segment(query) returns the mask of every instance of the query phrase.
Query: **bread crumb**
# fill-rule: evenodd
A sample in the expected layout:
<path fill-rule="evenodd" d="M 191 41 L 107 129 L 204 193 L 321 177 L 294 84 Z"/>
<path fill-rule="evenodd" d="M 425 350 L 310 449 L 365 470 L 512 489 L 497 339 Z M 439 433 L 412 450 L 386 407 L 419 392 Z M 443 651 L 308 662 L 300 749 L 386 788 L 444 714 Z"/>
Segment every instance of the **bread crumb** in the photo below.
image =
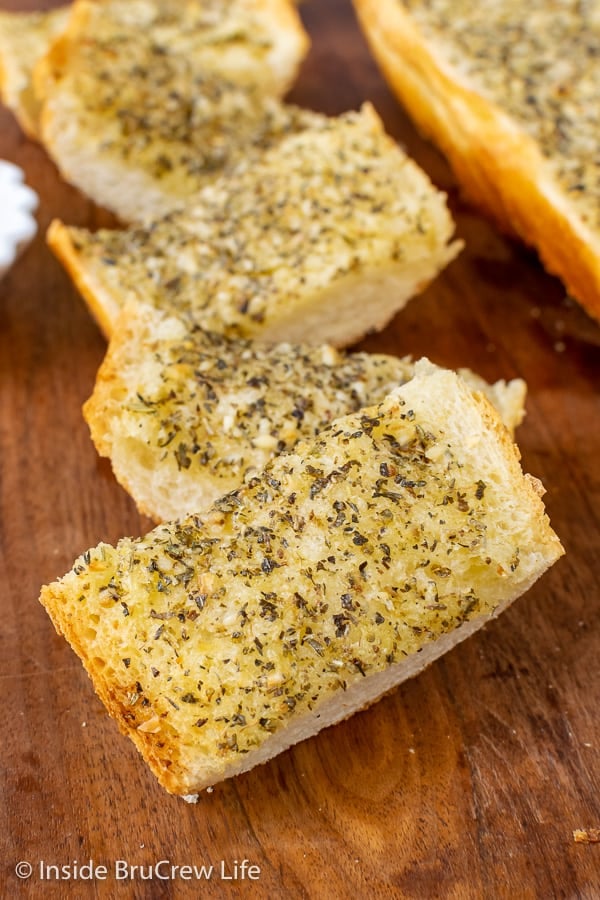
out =
<path fill-rule="evenodd" d="M 600 828 L 592 828 L 584 830 L 578 829 L 573 831 L 573 838 L 576 843 L 583 843 L 587 844 L 596 843 L 600 843 Z"/>

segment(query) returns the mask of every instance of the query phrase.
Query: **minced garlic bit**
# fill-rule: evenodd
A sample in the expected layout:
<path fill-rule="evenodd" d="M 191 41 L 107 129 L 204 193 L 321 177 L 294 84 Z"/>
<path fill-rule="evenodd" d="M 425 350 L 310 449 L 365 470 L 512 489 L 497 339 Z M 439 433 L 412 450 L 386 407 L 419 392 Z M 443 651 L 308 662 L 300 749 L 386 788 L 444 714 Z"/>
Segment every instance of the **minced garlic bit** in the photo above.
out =
<path fill-rule="evenodd" d="M 436 191 L 424 174 L 387 135 L 371 107 L 319 123 L 284 140 L 257 161 L 240 166 L 232 176 L 220 178 L 196 195 L 194 204 L 149 226 L 121 232 L 103 231 L 93 234 L 77 228 L 69 231 L 81 264 L 92 273 L 90 278 L 118 302 L 131 298 L 191 317 L 207 329 L 250 337 L 263 329 L 264 321 L 279 322 L 296 310 L 301 318 L 309 310 L 305 301 L 348 277 L 371 274 L 382 267 L 413 265 L 436 258 L 447 260 L 456 253 L 455 245 L 446 246 L 454 228 L 442 194 Z"/>
<path fill-rule="evenodd" d="M 596 0 L 549 2 L 545 0 L 484 0 L 478 3 L 452 0 L 397 0 L 408 10 L 423 34 L 440 44 L 448 61 L 491 101 L 507 112 L 540 145 L 563 189 L 569 192 L 583 219 L 593 226 L 600 225 L 600 165 L 597 152 L 600 136 L 597 110 L 600 93 L 600 12 Z"/>

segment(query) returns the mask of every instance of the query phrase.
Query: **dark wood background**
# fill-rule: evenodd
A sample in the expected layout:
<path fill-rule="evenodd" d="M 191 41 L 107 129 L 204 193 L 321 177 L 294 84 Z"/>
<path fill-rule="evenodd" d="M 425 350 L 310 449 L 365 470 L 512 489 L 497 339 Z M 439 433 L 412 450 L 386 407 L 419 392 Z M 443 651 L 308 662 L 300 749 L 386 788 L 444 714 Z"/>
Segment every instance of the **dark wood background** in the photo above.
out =
<path fill-rule="evenodd" d="M 79 409 L 90 393 L 106 345 L 77 294 L 44 244 L 44 230 L 53 216 L 93 227 L 113 221 L 60 179 L 41 148 L 24 138 L 8 111 L 0 109 L 0 156 L 18 162 L 41 199 L 38 238 L 0 285 L 0 685 L 1 707 L 0 896 L 207 897 L 600 898 L 600 844 L 574 843 L 573 830 L 600 827 L 600 598 L 598 589 L 600 481 L 600 327 L 564 296 L 562 285 L 544 273 L 533 253 L 503 238 L 463 202 L 445 162 L 417 134 L 385 86 L 356 27 L 349 0 L 307 0 L 301 9 L 314 44 L 292 98 L 300 104 L 335 114 L 371 99 L 390 130 L 447 193 L 467 248 L 431 288 L 363 347 L 399 354 L 427 355 L 439 364 L 471 367 L 489 379 L 523 376 L 530 385 L 526 420 L 518 434 L 525 468 L 545 481 L 548 511 L 566 549 L 566 557 L 500 619 L 369 710 L 294 748 L 267 765 L 217 787 L 193 807 L 165 793 L 106 715 L 77 659 L 37 603 L 40 585 L 63 574 L 86 547 L 150 529 L 94 450 Z M 166 858 L 174 864 L 226 864 L 245 859 L 260 867 L 260 881 L 148 881 L 116 882 L 110 875 L 117 859 L 144 866 Z M 110 868 L 107 882 L 40 882 L 39 864 L 83 863 L 91 859 Z M 33 877 L 20 884 L 13 871 L 20 859 L 34 864 Z M 3 8 L 40 8 L 51 3 L 5 2 Z"/>

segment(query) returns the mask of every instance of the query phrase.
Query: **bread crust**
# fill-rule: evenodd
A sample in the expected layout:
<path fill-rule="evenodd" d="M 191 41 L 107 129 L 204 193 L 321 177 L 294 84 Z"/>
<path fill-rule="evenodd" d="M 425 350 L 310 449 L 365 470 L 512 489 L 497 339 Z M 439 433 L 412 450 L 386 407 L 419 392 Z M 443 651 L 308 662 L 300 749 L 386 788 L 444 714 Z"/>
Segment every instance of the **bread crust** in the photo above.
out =
<path fill-rule="evenodd" d="M 75 286 L 83 298 L 104 336 L 109 339 L 111 335 L 114 321 L 118 316 L 121 307 L 116 304 L 110 292 L 106 290 L 100 281 L 94 277 L 94 270 L 82 264 L 82 259 L 73 241 L 71 229 L 59 220 L 52 220 L 46 234 L 46 242 L 68 273 Z"/>
<path fill-rule="evenodd" d="M 600 237 L 584 221 L 562 190 L 549 165 L 533 138 L 526 134 L 510 116 L 480 93 L 445 57 L 442 49 L 433 41 L 427 39 L 398 0 L 353 0 L 360 23 L 385 77 L 424 135 L 436 142 L 447 157 L 467 197 L 504 231 L 517 236 L 535 248 L 548 271 L 560 277 L 568 290 L 593 318 L 600 320 Z"/>

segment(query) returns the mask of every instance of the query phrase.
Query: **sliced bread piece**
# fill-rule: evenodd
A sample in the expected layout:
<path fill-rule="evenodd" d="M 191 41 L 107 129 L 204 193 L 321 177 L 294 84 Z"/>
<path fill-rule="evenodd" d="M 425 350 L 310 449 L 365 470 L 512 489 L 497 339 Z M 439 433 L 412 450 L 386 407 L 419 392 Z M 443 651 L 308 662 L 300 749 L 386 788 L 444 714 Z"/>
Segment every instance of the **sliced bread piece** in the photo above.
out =
<path fill-rule="evenodd" d="M 192 516 L 157 528 L 141 539 L 123 539 L 115 548 L 104 543 L 80 557 L 69 574 L 42 590 L 41 601 L 82 660 L 101 699 L 168 791 L 188 797 L 220 780 L 245 771 L 371 703 L 497 615 L 530 586 L 564 552 L 545 515 L 538 481 L 522 474 L 516 450 L 492 405 L 453 374 L 425 363 L 418 366 L 416 377 L 376 406 L 338 420 L 316 438 L 277 458 L 243 488 L 218 500 L 204 517 Z"/>
<path fill-rule="evenodd" d="M 54 10 L 45 12 L 16 12 L 0 11 L 0 96 L 4 104 L 12 110 L 24 132 L 30 137 L 38 139 L 39 102 L 35 95 L 32 80 L 34 67 L 40 58 L 46 54 L 54 39 L 66 28 L 69 12 L 68 6 Z"/>
<path fill-rule="evenodd" d="M 41 128 L 43 143 L 66 179 L 127 221 L 137 221 L 166 213 L 220 171 L 261 146 L 266 146 L 292 125 L 274 100 L 289 89 L 309 43 L 292 0 L 189 0 L 184 4 L 163 0 L 76 0 L 67 29 L 36 67 L 35 85 L 43 101 Z"/>
<path fill-rule="evenodd" d="M 454 225 L 442 193 L 435 189 L 421 169 L 387 136 L 375 111 L 367 103 L 359 113 L 352 112 L 335 119 L 320 119 L 315 125 L 285 139 L 262 156 L 204 188 L 185 209 L 144 227 L 93 233 L 54 222 L 48 231 L 48 243 L 70 272 L 106 335 L 110 335 L 115 317 L 128 299 L 139 300 L 188 318 L 206 329 L 238 336 L 344 346 L 385 325 L 412 295 L 423 289 L 460 250 L 460 241 L 451 242 Z"/>
<path fill-rule="evenodd" d="M 269 345 L 229 338 L 195 328 L 189 330 L 182 320 L 166 316 L 148 305 L 134 304 L 122 311 L 84 414 L 99 454 L 110 458 L 116 478 L 130 492 L 140 510 L 160 522 L 200 512 L 220 496 L 239 487 L 261 470 L 274 455 L 291 449 L 300 440 L 313 437 L 335 419 L 383 400 L 392 390 L 415 375 L 411 359 L 364 353 L 345 355 L 326 345 L 318 347 L 288 344 Z M 474 389 L 485 391 L 500 410 L 506 426 L 512 430 L 522 420 L 526 384 L 521 379 L 490 385 L 468 371 L 462 374 Z"/>
<path fill-rule="evenodd" d="M 600 91 L 600 19 L 597 3 L 549 3 L 545 0 L 486 0 L 480 3 L 439 0 L 353 0 L 363 29 L 388 81 L 423 133 L 435 140 L 447 156 L 467 195 L 502 227 L 536 248 L 547 269 L 561 278 L 568 289 L 592 317 L 600 320 L 600 126 L 596 104 Z"/>

